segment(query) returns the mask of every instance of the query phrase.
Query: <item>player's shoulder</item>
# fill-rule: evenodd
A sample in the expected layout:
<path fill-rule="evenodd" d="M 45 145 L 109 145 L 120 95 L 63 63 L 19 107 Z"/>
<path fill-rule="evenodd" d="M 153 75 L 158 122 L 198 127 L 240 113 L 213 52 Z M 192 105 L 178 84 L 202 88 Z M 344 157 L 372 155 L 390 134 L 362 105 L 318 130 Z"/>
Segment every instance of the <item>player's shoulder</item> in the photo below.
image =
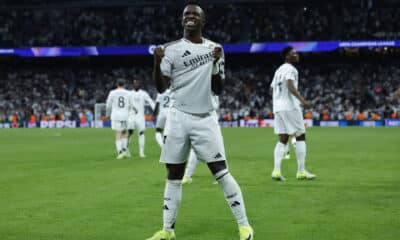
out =
<path fill-rule="evenodd" d="M 146 90 L 140 89 L 139 92 L 141 95 L 148 95 L 148 92 Z"/>
<path fill-rule="evenodd" d="M 206 38 L 203 38 L 204 42 L 205 45 L 210 48 L 219 47 L 223 48 L 221 44 L 219 43 Z"/>
<path fill-rule="evenodd" d="M 281 65 L 278 70 L 285 71 L 296 71 L 297 73 L 297 70 L 293 65 L 288 63 L 285 63 Z"/>
<path fill-rule="evenodd" d="M 178 40 L 173 41 L 163 44 L 163 46 L 164 50 L 169 49 L 171 49 L 175 47 L 178 47 L 179 43 L 182 43 L 182 39 L 178 39 Z"/>

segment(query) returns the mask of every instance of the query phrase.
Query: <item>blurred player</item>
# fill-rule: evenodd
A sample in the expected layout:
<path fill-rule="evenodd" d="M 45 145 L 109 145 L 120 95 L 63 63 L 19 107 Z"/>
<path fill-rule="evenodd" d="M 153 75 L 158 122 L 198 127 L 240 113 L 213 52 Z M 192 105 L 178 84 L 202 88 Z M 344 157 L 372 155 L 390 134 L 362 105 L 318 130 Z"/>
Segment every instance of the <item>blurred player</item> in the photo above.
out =
<path fill-rule="evenodd" d="M 153 111 L 155 105 L 153 101 L 147 92 L 141 89 L 141 80 L 133 80 L 134 89 L 130 92 L 134 100 L 134 108 L 138 111 L 131 111 L 128 122 L 128 136 L 127 153 L 130 157 L 129 146 L 132 139 L 133 134 L 135 129 L 138 131 L 139 155 L 141 158 L 145 158 L 144 148 L 145 150 L 145 137 L 144 133 L 145 129 L 145 117 L 144 110 L 146 101 L 150 106 Z"/>
<path fill-rule="evenodd" d="M 185 162 L 192 145 L 198 157 L 206 162 L 209 168 L 223 190 L 226 199 L 237 221 L 241 240 L 253 240 L 253 231 L 247 219 L 243 197 L 239 186 L 227 168 L 223 140 L 218 123 L 212 115 L 213 108 L 212 103 L 212 91 L 217 94 L 221 93 L 223 87 L 224 71 L 224 60 L 221 46 L 202 37 L 202 31 L 205 21 L 204 11 L 197 5 L 188 4 L 183 11 L 182 22 L 184 30 L 184 38 L 167 44 L 164 49 L 156 48 L 154 52 L 154 66 L 153 75 L 158 91 L 163 92 L 171 83 L 172 105 L 168 114 L 164 135 L 164 140 L 160 161 L 166 164 L 168 175 L 164 193 L 163 228 L 147 240 L 168 240 L 175 239 L 174 231 L 177 213 L 180 204 L 182 193 L 182 180 L 185 168 Z"/>
<path fill-rule="evenodd" d="M 188 184 L 192 183 L 193 180 L 192 179 L 193 174 L 199 161 L 199 160 L 196 156 L 195 152 L 194 151 L 192 147 L 189 154 L 189 156 L 188 161 L 184 175 L 184 176 L 182 180 L 182 184 Z M 213 106 L 214 112 L 213 110 L 212 114 L 218 123 L 218 119 L 219 119 L 217 111 L 219 107 L 219 100 L 218 96 L 213 94 Z"/>
<path fill-rule="evenodd" d="M 157 143 L 162 147 L 163 143 L 163 138 L 162 134 L 164 129 L 167 116 L 169 107 L 170 107 L 171 102 L 170 95 L 170 89 L 166 89 L 163 93 L 157 95 L 155 108 L 154 113 L 156 117 L 157 121 L 156 122 L 156 135 L 155 135 Z"/>
<path fill-rule="evenodd" d="M 392 99 L 394 103 L 396 103 L 397 105 L 398 101 L 398 98 L 400 98 L 400 88 L 399 88 L 394 92 L 393 97 L 393 99 Z"/>
<path fill-rule="evenodd" d="M 127 138 L 127 131 L 126 133 L 127 126 L 128 114 L 130 109 L 133 105 L 133 99 L 129 91 L 125 89 L 125 79 L 117 79 L 117 88 L 111 91 L 110 92 L 107 98 L 106 105 L 106 110 L 107 116 L 111 116 L 111 125 L 112 129 L 116 132 L 116 147 L 118 155 L 116 159 L 121 159 L 127 156 L 126 154 Z"/>
<path fill-rule="evenodd" d="M 298 165 L 297 176 L 296 174 L 297 179 L 314 179 L 316 176 L 310 173 L 305 170 L 306 143 L 305 142 L 305 130 L 304 121 L 300 106 L 307 108 L 309 107 L 309 103 L 301 96 L 297 89 L 298 87 L 298 71 L 294 66 L 299 60 L 299 54 L 290 46 L 284 49 L 282 53 L 285 63 L 280 66 L 275 73 L 271 86 L 273 90 L 273 109 L 275 117 L 275 134 L 279 134 L 279 140 L 275 147 L 274 154 L 274 169 L 272 173 L 272 178 L 276 180 L 285 180 L 281 173 L 281 162 L 284 156 L 289 137 L 292 135 L 296 137 L 296 153 Z"/>

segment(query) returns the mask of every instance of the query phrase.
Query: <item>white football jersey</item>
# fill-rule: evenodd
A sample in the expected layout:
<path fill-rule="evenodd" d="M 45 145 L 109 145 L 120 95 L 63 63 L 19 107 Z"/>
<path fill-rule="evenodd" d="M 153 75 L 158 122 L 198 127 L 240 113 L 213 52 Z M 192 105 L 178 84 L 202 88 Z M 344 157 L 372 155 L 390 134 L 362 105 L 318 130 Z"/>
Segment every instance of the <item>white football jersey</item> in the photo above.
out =
<path fill-rule="evenodd" d="M 171 78 L 171 94 L 172 106 L 184 112 L 191 113 L 206 113 L 214 110 L 212 102 L 211 81 L 213 65 L 213 61 L 212 52 L 215 47 L 222 47 L 221 45 L 204 38 L 202 43 L 198 44 L 193 43 L 186 39 L 182 38 L 165 46 L 164 56 L 161 63 L 161 70 L 163 75 Z M 222 51 L 222 56 L 218 63 L 219 64 L 221 77 L 225 79 L 224 70 L 224 56 Z"/>
<path fill-rule="evenodd" d="M 127 121 L 129 113 L 130 110 L 133 104 L 133 98 L 129 91 L 125 89 L 121 88 L 118 88 L 111 91 L 110 92 L 107 98 L 106 105 L 107 110 L 108 108 L 108 112 L 111 108 L 111 120 L 116 121 Z"/>
<path fill-rule="evenodd" d="M 131 90 L 130 92 L 133 98 L 133 107 L 137 110 L 137 114 L 133 111 L 131 111 L 131 114 L 134 115 L 143 116 L 144 118 L 144 110 L 146 102 L 150 105 L 151 109 L 154 110 L 155 103 L 154 102 L 146 91 L 139 89 L 138 91 L 134 90 Z"/>
<path fill-rule="evenodd" d="M 289 91 L 288 86 L 288 80 L 294 80 L 294 85 L 297 90 L 298 86 L 298 71 L 293 65 L 288 63 L 283 63 L 276 71 L 273 80 L 271 84 L 271 88 L 273 89 L 273 111 L 274 113 L 282 111 L 289 111 L 297 109 L 300 109 L 300 101 Z"/>
<path fill-rule="evenodd" d="M 169 88 L 162 93 L 157 94 L 156 103 L 159 103 L 159 112 L 166 111 L 168 110 L 171 104 L 171 99 L 170 92 L 171 92 Z"/>

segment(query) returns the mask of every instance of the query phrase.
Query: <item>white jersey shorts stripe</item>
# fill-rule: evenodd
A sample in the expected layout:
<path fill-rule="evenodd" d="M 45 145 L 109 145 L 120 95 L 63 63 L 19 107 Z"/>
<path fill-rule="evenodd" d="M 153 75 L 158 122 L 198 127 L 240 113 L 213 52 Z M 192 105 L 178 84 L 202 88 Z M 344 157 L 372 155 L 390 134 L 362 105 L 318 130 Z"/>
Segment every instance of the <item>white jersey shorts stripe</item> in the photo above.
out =
<path fill-rule="evenodd" d="M 111 126 L 112 130 L 117 131 L 125 131 L 127 128 L 127 121 L 123 121 L 113 120 L 111 122 Z"/>

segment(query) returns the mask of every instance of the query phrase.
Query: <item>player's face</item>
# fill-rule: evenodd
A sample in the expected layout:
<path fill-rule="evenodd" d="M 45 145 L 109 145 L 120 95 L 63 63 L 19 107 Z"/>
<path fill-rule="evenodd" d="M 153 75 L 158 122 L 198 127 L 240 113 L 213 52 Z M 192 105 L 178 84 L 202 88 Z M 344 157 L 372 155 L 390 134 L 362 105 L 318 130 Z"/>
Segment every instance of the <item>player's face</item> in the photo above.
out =
<path fill-rule="evenodd" d="M 293 50 L 289 52 L 288 57 L 290 61 L 290 62 L 297 63 L 299 62 L 299 55 L 296 50 L 293 49 Z"/>
<path fill-rule="evenodd" d="M 141 82 L 138 80 L 134 80 L 133 83 L 134 89 L 138 90 L 139 89 L 141 88 Z"/>
<path fill-rule="evenodd" d="M 195 31 L 201 29 L 204 24 L 204 15 L 203 11 L 199 6 L 193 5 L 190 5 L 186 6 L 183 12 L 182 20 L 182 24 L 185 30 L 191 31 Z"/>

